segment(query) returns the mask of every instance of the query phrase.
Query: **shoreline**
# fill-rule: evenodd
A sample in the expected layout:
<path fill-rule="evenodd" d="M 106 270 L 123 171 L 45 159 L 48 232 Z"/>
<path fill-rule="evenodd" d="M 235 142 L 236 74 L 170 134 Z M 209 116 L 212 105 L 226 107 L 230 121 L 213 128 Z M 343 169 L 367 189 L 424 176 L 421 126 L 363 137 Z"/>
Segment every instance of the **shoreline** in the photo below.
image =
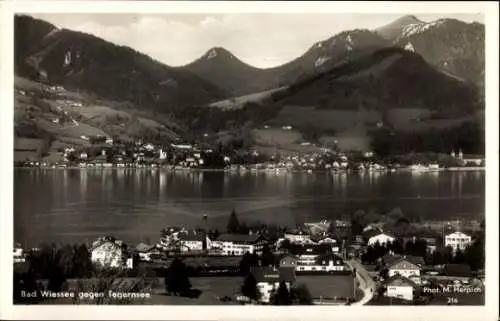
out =
<path fill-rule="evenodd" d="M 486 167 L 457 167 L 434 169 L 414 171 L 408 168 L 403 168 L 391 170 L 376 170 L 372 171 L 368 170 L 333 170 L 329 169 L 319 170 L 297 169 L 292 170 L 286 169 L 255 169 L 255 168 L 243 170 L 213 169 L 178 168 L 156 167 L 104 167 L 91 167 L 69 166 L 62 167 L 58 166 L 54 167 L 28 166 L 18 166 L 14 165 L 13 169 L 36 170 L 142 170 L 172 172 L 220 172 L 237 174 L 258 173 L 330 173 L 344 173 L 348 174 L 357 173 L 397 173 L 401 172 L 412 173 L 423 173 L 444 172 L 479 171 L 483 172 L 486 171 Z"/>

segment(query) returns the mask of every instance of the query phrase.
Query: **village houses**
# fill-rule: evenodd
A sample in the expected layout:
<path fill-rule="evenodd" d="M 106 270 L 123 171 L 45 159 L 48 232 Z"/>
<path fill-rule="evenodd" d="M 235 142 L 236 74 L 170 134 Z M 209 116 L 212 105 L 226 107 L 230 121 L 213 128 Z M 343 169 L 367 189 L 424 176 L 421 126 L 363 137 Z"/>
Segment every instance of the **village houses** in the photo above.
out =
<path fill-rule="evenodd" d="M 284 238 L 288 240 L 292 243 L 298 244 L 311 243 L 311 236 L 306 230 L 300 229 L 293 229 L 295 230 L 291 230 L 284 233 Z"/>

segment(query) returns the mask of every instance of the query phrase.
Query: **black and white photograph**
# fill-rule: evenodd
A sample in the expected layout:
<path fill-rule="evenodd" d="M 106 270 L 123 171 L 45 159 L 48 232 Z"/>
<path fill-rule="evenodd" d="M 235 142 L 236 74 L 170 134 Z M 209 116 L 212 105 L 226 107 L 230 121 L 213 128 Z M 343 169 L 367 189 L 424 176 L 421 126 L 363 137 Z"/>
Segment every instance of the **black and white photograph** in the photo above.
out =
<path fill-rule="evenodd" d="M 315 3 L 311 12 L 287 12 L 287 2 L 275 2 L 274 9 L 256 2 L 250 10 L 217 10 L 217 4 L 191 3 L 192 10 L 110 11 L 110 6 L 77 11 L 70 2 L 55 10 L 38 10 L 22 4 L 10 12 L 11 31 L 10 60 L 2 58 L 12 82 L 1 87 L 13 98 L 2 106 L 11 143 L 4 164 L 12 180 L 3 182 L 11 194 L 12 209 L 1 214 L 11 217 L 8 244 L 2 244 L 4 258 L 13 247 L 12 271 L 2 277 L 12 284 L 10 298 L 13 306 L 190 306 L 215 306 L 220 309 L 258 307 L 315 306 L 319 309 L 394 306 L 414 307 L 465 306 L 486 308 L 487 295 L 498 295 L 498 171 L 498 141 L 489 140 L 490 120 L 498 122 L 498 71 L 488 66 L 487 10 L 494 9 L 498 28 L 498 6 L 447 3 L 448 10 L 414 10 L 408 2 L 402 10 L 378 9 L 341 12 L 341 4 Z M 486 199 L 491 193 L 496 201 L 492 208 Z M 490 99 L 492 80 L 497 101 Z"/>

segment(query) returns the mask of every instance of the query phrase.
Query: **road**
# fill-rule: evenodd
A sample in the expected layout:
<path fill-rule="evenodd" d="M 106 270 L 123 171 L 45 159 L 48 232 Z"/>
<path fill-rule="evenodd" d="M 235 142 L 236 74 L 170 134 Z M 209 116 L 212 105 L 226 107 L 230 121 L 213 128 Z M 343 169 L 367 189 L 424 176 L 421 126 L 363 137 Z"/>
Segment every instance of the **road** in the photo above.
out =
<path fill-rule="evenodd" d="M 348 266 L 352 269 L 356 268 L 356 276 L 359 282 L 359 287 L 363 292 L 364 294 L 362 299 L 358 301 L 351 304 L 352 305 L 364 305 L 368 303 L 373 297 L 376 285 L 372 278 L 370 277 L 368 272 L 359 261 L 355 260 L 350 260 L 346 262 Z"/>

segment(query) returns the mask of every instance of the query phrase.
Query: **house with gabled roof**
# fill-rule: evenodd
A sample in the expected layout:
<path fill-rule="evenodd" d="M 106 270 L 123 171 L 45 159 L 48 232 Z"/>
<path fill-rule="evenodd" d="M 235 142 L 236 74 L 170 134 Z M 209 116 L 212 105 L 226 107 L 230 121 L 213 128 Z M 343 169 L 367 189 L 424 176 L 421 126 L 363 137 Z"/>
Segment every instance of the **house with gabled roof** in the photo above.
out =
<path fill-rule="evenodd" d="M 297 266 L 299 258 L 297 256 L 290 254 L 285 254 L 280 257 L 279 258 L 279 266 L 282 267 L 291 267 L 295 268 Z"/>
<path fill-rule="evenodd" d="M 396 275 L 400 275 L 409 278 L 420 277 L 421 265 L 424 263 L 423 258 L 412 256 L 388 255 L 385 255 L 382 259 L 388 271 L 389 278 Z"/>
<path fill-rule="evenodd" d="M 389 297 L 410 301 L 414 300 L 419 294 L 420 288 L 417 284 L 408 278 L 401 275 L 395 275 L 384 281 L 383 286 L 384 290 L 384 296 Z"/>
<path fill-rule="evenodd" d="M 289 290 L 295 281 L 295 272 L 294 268 L 288 267 L 282 267 L 278 268 L 272 267 L 260 267 L 253 267 L 251 270 L 251 274 L 255 279 L 257 283 L 257 287 L 261 295 L 259 300 L 264 303 L 269 303 L 271 298 L 272 294 L 278 289 L 280 282 L 284 282 Z"/>
<path fill-rule="evenodd" d="M 135 251 L 138 255 L 139 256 L 139 260 L 144 261 L 151 261 L 153 257 L 161 255 L 161 251 L 158 247 L 157 245 L 150 245 L 143 243 L 141 243 L 136 246 Z"/>
<path fill-rule="evenodd" d="M 394 236 L 384 232 L 378 229 L 373 229 L 375 230 L 370 230 L 363 233 L 364 238 L 366 239 L 367 243 L 368 246 L 372 246 L 378 243 L 378 244 L 383 245 L 394 242 L 396 238 Z"/>
<path fill-rule="evenodd" d="M 95 264 L 102 267 L 115 268 L 122 267 L 124 263 L 124 259 L 126 258 L 126 246 L 120 241 L 112 237 L 103 237 L 94 241 L 90 249 L 91 257 L 91 261 Z"/>

